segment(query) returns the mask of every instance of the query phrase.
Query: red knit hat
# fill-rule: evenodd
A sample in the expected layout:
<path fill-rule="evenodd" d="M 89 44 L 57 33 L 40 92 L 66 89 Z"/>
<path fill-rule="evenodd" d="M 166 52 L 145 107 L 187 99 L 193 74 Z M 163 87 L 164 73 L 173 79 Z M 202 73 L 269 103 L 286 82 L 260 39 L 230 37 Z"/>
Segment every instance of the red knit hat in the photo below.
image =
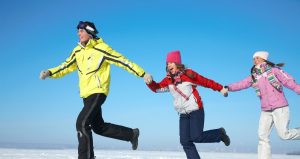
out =
<path fill-rule="evenodd" d="M 181 62 L 181 58 L 180 51 L 176 50 L 176 51 L 169 52 L 167 55 L 167 56 L 166 62 L 169 63 L 167 62 L 172 62 L 180 64 L 183 64 Z"/>

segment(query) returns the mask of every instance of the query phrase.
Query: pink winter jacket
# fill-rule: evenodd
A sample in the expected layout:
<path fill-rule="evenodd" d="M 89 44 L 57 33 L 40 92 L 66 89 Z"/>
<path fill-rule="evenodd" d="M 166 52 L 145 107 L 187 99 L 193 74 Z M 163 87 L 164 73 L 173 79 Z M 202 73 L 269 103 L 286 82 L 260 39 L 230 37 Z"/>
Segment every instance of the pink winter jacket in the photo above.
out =
<path fill-rule="evenodd" d="M 281 107 L 288 106 L 288 103 L 284 95 L 283 91 L 281 92 L 280 92 L 273 87 L 265 76 L 262 76 L 262 77 L 258 79 L 257 83 L 261 93 L 261 96 L 259 96 L 261 103 L 261 109 L 264 111 L 273 110 Z M 298 94 L 300 94 L 300 85 L 296 83 L 294 79 L 288 74 L 282 70 L 275 67 L 274 66 L 271 70 L 276 77 L 282 85 L 294 91 Z M 248 88 L 253 85 L 252 84 L 252 77 L 250 76 L 245 79 L 240 81 L 239 82 L 228 85 L 229 92 L 230 91 L 237 91 Z"/>

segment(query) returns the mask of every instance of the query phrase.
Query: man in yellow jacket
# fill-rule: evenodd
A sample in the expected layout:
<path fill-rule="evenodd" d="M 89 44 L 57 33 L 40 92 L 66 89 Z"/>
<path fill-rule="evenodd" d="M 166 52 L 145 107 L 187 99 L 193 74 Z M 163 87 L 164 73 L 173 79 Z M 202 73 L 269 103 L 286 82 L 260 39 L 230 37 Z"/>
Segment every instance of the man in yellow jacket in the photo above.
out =
<path fill-rule="evenodd" d="M 78 31 L 79 42 L 65 62 L 58 66 L 47 70 L 41 71 L 40 76 L 43 80 L 48 77 L 53 78 L 59 78 L 78 69 L 80 96 L 83 98 L 84 106 L 78 116 L 76 126 L 79 144 L 78 149 L 78 159 L 91 159 L 95 158 L 93 148 L 92 130 L 97 134 L 112 138 L 131 142 L 133 150 L 136 150 L 138 145 L 139 129 L 133 129 L 126 127 L 104 122 L 102 115 L 102 111 L 101 106 L 104 102 L 109 92 L 110 80 L 110 64 L 113 64 L 123 68 L 138 77 L 143 77 L 146 83 L 152 82 L 152 76 L 144 71 L 140 66 L 130 61 L 122 55 L 114 50 L 109 46 L 100 38 L 96 35 L 98 32 L 95 26 L 92 22 L 84 21 L 86 22 L 80 21 L 77 27 Z"/>

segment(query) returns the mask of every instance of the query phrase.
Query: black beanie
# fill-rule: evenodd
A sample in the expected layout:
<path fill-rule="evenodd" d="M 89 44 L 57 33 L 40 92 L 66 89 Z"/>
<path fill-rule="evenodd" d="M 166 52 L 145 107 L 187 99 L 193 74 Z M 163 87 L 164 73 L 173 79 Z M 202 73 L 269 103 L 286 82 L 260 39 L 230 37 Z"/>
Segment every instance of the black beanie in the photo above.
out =
<path fill-rule="evenodd" d="M 98 36 L 95 34 L 98 34 L 98 32 L 95 25 L 94 24 L 94 23 L 87 21 L 80 21 L 78 25 L 77 24 L 77 29 L 83 29 L 89 34 L 93 36 L 93 38 L 95 38 Z"/>

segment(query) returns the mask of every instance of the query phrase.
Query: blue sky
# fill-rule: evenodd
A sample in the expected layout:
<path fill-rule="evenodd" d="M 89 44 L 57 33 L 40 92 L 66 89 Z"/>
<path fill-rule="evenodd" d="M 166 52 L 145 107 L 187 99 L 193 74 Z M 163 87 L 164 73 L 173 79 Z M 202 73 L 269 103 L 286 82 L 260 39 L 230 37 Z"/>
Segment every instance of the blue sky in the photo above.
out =
<path fill-rule="evenodd" d="M 0 8 L 0 14 L 2 22 L 0 28 L 2 37 L 0 41 L 2 59 L 0 65 L 3 71 L 0 84 L 1 88 L 0 115 L 0 143 L 70 144 L 75 146 L 77 142 L 75 123 L 77 116 L 84 104 L 79 96 L 77 72 L 73 73 L 60 79 L 48 79 L 42 82 L 38 77 L 41 70 L 56 66 L 65 60 L 76 45 L 77 41 L 76 24 L 81 20 L 93 21 L 96 25 L 102 38 L 113 48 L 151 73 L 156 81 L 160 81 L 165 75 L 165 59 L 168 52 L 174 50 L 181 50 L 183 63 L 204 76 L 225 85 L 238 81 L 248 76 L 252 63 L 252 54 L 258 50 L 266 50 L 270 52 L 270 60 L 276 63 L 283 62 L 287 64 L 283 69 L 300 81 L 299 67 L 300 33 L 300 1 L 294 0 L 254 1 L 239 1 L 235 0 L 223 1 L 203 1 L 189 0 L 185 1 L 167 0 L 140 1 L 136 0 L 84 1 L 36 1 L 32 0 L 24 1 L 2 1 Z M 137 127 L 141 129 L 140 144 L 140 149 L 176 149 L 181 147 L 179 143 L 178 115 L 173 108 L 171 94 L 154 94 L 147 88 L 142 79 L 136 77 L 120 68 L 113 66 L 111 70 L 111 91 L 103 107 L 103 116 L 106 121 L 131 127 Z M 222 97 L 220 93 L 205 88 L 197 87 L 203 100 L 206 114 L 205 129 L 225 127 L 232 140 L 232 145 L 228 148 L 220 144 L 196 144 L 200 150 L 256 151 L 258 122 L 260 111 L 260 103 L 252 88 L 239 92 L 231 93 L 228 98 Z M 300 98 L 297 94 L 285 88 L 286 96 L 290 105 L 290 127 L 299 127 Z M 271 139 L 273 150 L 278 153 L 299 150 L 300 141 L 281 141 L 274 130 L 271 135 Z M 129 143 L 114 140 L 94 135 L 95 147 L 121 148 L 130 149 Z"/>

